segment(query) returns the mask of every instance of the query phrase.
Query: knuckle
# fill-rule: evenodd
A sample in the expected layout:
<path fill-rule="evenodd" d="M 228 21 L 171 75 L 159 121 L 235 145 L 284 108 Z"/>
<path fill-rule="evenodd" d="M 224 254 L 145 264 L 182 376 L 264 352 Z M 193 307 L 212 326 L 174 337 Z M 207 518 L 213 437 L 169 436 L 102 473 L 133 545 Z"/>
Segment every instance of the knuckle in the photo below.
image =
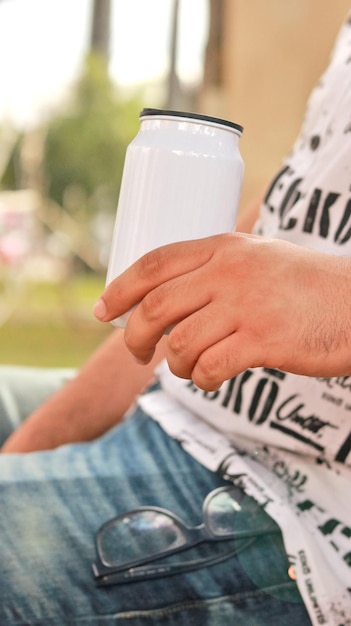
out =
<path fill-rule="evenodd" d="M 184 318 L 181 322 L 174 327 L 169 337 L 169 346 L 173 354 L 180 357 L 187 355 L 189 359 L 194 359 L 200 352 L 199 344 L 201 344 L 201 340 L 206 330 L 206 324 L 203 320 L 201 314 L 196 313 Z"/>
<path fill-rule="evenodd" d="M 140 306 L 142 315 L 146 320 L 151 321 L 159 317 L 160 313 L 164 300 L 163 289 L 161 288 L 156 288 L 147 294 L 140 303 Z"/>
<path fill-rule="evenodd" d="M 168 343 L 169 349 L 172 354 L 177 357 L 182 357 L 189 352 L 190 345 L 187 333 L 184 329 L 180 329 L 176 326 L 172 331 L 169 336 Z"/>
<path fill-rule="evenodd" d="M 161 272 L 165 265 L 166 259 L 166 253 L 164 248 L 158 248 L 147 253 L 139 259 L 138 265 L 140 278 L 148 280 Z"/>
<path fill-rule="evenodd" d="M 216 356 L 209 354 L 203 353 L 199 358 L 194 369 L 192 377 L 194 381 L 198 386 L 207 390 L 213 390 L 218 388 L 223 381 L 223 361 Z"/>

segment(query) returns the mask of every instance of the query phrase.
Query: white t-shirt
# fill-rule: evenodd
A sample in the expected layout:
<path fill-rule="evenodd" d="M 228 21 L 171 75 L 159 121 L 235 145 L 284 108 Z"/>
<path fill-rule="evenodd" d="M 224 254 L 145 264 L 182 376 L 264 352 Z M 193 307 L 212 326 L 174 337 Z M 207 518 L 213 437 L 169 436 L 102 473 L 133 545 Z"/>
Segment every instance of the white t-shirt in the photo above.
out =
<path fill-rule="evenodd" d="M 281 527 L 287 553 L 296 573 L 299 588 L 313 623 L 334 626 L 351 626 L 351 376 L 324 379 L 307 377 L 263 368 L 253 368 L 224 383 L 217 392 L 203 392 L 191 382 L 174 377 L 165 362 L 157 369 L 163 390 L 141 397 L 140 404 L 169 434 L 178 439 L 189 452 L 210 469 L 229 475 L 262 505 Z M 351 13 L 338 37 L 330 64 L 311 96 L 300 136 L 268 189 L 255 230 L 257 234 L 286 240 L 333 255 L 351 257 Z"/>

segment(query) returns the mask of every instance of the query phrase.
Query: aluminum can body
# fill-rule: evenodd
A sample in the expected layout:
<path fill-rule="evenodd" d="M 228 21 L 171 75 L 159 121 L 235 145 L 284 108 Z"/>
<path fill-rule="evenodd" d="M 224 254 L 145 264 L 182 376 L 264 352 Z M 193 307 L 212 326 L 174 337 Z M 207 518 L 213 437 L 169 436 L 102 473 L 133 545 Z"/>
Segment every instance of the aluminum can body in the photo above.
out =
<path fill-rule="evenodd" d="M 107 285 L 145 253 L 163 245 L 179 241 L 198 239 L 217 234 L 234 231 L 235 227 L 244 170 L 244 165 L 239 149 L 239 140 L 243 129 L 239 125 L 216 118 L 192 114 L 154 109 L 144 109 L 140 115 L 140 128 L 138 134 L 127 148 L 107 274 Z M 125 327 L 127 314 L 114 321 L 115 325 Z"/>

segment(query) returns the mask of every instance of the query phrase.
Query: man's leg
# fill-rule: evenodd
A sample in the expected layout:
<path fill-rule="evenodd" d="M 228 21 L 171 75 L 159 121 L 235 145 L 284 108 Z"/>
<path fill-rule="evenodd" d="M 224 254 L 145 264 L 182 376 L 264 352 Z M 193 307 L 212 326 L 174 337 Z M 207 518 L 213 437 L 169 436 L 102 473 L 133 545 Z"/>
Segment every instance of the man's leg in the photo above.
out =
<path fill-rule="evenodd" d="M 101 524 L 114 516 L 142 505 L 154 505 L 168 508 L 190 525 L 200 524 L 202 502 L 209 491 L 226 483 L 221 478 L 205 469 L 187 454 L 150 419 L 139 412 L 94 443 L 64 446 L 52 452 L 0 456 L 0 626 L 93 626 L 145 626 L 151 624 L 159 626 L 275 626 L 310 625 L 309 620 L 294 583 L 287 576 L 288 564 L 279 535 L 260 538 L 238 556 L 216 566 L 173 577 L 104 588 L 96 588 L 90 567 L 95 558 L 94 537 Z"/>
<path fill-rule="evenodd" d="M 4 443 L 7 438 L 21 423 L 29 414 L 55 392 L 68 380 L 74 375 L 75 371 L 72 369 L 59 369 L 39 368 L 8 366 L 0 366 L 0 446 Z"/>

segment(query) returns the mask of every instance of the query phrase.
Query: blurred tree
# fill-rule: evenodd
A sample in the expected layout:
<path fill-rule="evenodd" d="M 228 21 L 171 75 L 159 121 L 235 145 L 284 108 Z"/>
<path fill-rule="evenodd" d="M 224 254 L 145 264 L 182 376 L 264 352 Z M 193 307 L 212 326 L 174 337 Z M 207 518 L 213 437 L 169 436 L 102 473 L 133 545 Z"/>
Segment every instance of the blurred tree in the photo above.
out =
<path fill-rule="evenodd" d="M 22 138 L 23 136 L 19 135 L 13 145 L 10 149 L 5 163 L 1 172 L 0 185 L 0 190 L 14 190 L 20 188 L 20 150 Z"/>
<path fill-rule="evenodd" d="M 93 0 L 92 22 L 91 27 L 91 32 L 90 47 L 92 52 L 100 53 L 108 62 L 110 49 L 110 29 L 111 7 L 111 0 Z"/>
<path fill-rule="evenodd" d="M 65 205 L 65 195 L 70 188 L 79 188 L 80 208 L 86 210 L 88 216 L 101 209 L 115 211 L 122 173 L 126 147 L 138 130 L 138 115 L 141 108 L 141 99 L 137 96 L 128 101 L 117 97 L 116 89 L 108 75 L 106 64 L 100 54 L 91 53 L 86 60 L 84 72 L 77 84 L 69 109 L 55 118 L 49 123 L 44 147 L 43 164 L 44 179 L 46 183 L 46 195 L 61 205 Z M 103 207 L 99 206 L 103 201 Z"/>
<path fill-rule="evenodd" d="M 222 86 L 223 82 L 223 51 L 225 12 L 225 0 L 208 0 L 209 4 L 209 31 L 205 55 L 204 78 L 204 87 L 211 88 L 218 88 Z"/>
<path fill-rule="evenodd" d="M 182 92 L 180 82 L 177 71 L 178 38 L 179 24 L 179 18 L 180 0 L 173 0 L 173 5 L 171 23 L 171 32 L 169 52 L 169 69 L 167 83 L 167 96 L 165 106 L 166 109 L 181 109 L 183 104 L 182 99 Z"/>

